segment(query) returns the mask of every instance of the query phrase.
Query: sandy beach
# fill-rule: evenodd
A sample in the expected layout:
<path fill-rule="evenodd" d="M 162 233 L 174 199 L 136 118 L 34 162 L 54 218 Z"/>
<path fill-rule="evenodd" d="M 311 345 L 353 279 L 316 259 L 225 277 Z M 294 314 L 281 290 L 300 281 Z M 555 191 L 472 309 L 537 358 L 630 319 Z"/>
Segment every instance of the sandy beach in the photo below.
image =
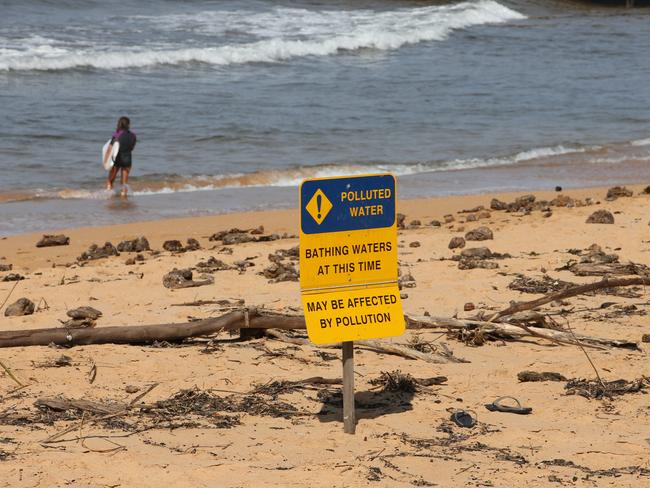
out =
<path fill-rule="evenodd" d="M 403 336 L 382 340 L 428 353 L 436 362 L 411 359 L 356 347 L 357 433 L 343 434 L 339 384 L 298 383 L 308 378 L 341 379 L 340 349 L 291 344 L 268 337 L 240 338 L 238 331 L 193 339 L 180 344 L 9 347 L 1 349 L 0 394 L 0 486 L 158 487 L 162 486 L 496 486 L 642 486 L 650 482 L 650 361 L 642 337 L 650 333 L 648 288 L 635 286 L 598 290 L 539 306 L 536 325 L 582 335 L 636 343 L 639 347 L 578 347 L 531 336 L 513 340 L 474 330 L 408 329 Z M 298 213 L 296 209 L 155 221 L 112 226 L 65 229 L 52 233 L 70 237 L 69 246 L 35 247 L 43 233 L 11 236 L 0 239 L 0 280 L 15 272 L 25 279 L 1 282 L 0 332 L 70 326 L 67 311 L 87 305 L 102 312 L 94 327 L 182 323 L 256 306 L 285 314 L 301 313 L 299 282 L 274 280 L 269 257 L 298 246 Z M 574 285 L 612 278 L 647 276 L 650 259 L 650 196 L 643 185 L 626 187 L 634 194 L 606 200 L 607 188 L 534 193 L 537 201 L 497 211 L 493 199 L 511 204 L 524 193 L 491 194 L 398 201 L 398 211 L 406 217 L 397 237 L 405 315 L 485 320 L 514 302 L 525 302 Z M 93 244 L 118 243 L 145 235 L 151 249 L 92 260 L 78 260 Z M 194 281 L 211 275 L 214 284 L 176 289 L 163 287 L 163 277 L 174 268 L 192 268 Z M 508 395 L 534 410 L 528 415 L 489 411 L 484 405 Z M 449 249 L 450 240 L 482 226 L 491 229 L 494 238 Z M 244 229 L 251 242 L 227 244 L 210 236 L 234 228 Z M 36 304 L 31 315 L 5 316 L 6 308 L 24 296 Z M 162 248 L 166 240 L 177 240 L 185 247 L 189 237 L 198 241 L 200 249 L 173 253 Z M 560 381 L 519 381 L 522 371 L 559 373 Z M 92 401 L 88 408 L 55 409 L 47 399 Z M 450 418 L 458 409 L 468 411 L 478 422 L 471 428 L 456 425 Z M 597 210 L 612 212 L 614 224 L 585 222 Z M 460 258 L 461 252 L 484 246 L 490 249 L 488 258 Z M 579 276 L 579 264 L 600 266 L 601 273 Z M 392 389 L 398 370 L 408 384 Z M 279 260 L 298 269 L 290 255 Z M 619 391 L 609 384 L 624 379 Z M 598 394 L 599 381 L 609 388 Z M 423 380 L 445 376 L 429 385 Z"/>

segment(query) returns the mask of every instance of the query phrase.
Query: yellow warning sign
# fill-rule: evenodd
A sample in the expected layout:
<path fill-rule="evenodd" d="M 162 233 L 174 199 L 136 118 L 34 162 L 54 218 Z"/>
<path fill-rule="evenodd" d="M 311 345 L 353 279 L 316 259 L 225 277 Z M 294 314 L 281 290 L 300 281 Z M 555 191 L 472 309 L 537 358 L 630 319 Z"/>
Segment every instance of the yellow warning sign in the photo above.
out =
<path fill-rule="evenodd" d="M 302 301 L 308 328 L 308 333 L 311 341 L 318 344 L 395 336 L 404 333 L 404 320 L 399 292 L 397 284 L 364 289 L 333 291 L 314 294 L 302 294 Z"/>
<path fill-rule="evenodd" d="M 395 201 L 395 178 L 391 175 L 372 175 L 368 176 L 306 180 L 301 187 L 300 280 L 304 312 L 310 339 L 317 344 L 394 336 L 403 334 L 405 326 L 398 287 L 396 206 Z"/>
<path fill-rule="evenodd" d="M 310 200 L 306 206 L 306 209 L 315 221 L 320 225 L 327 216 L 330 211 L 333 207 L 332 203 L 330 201 L 327 197 L 322 190 L 318 189 Z"/>

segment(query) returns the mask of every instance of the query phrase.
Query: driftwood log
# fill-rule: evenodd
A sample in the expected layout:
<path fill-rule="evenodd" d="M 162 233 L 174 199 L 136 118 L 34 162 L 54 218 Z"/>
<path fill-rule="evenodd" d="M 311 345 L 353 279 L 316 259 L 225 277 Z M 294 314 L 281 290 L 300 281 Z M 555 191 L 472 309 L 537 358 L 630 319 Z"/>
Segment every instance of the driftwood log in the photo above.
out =
<path fill-rule="evenodd" d="M 650 276 L 638 276 L 635 277 L 611 279 L 605 278 L 600 281 L 583 285 L 574 286 L 564 290 L 546 295 L 544 297 L 530 301 L 517 303 L 495 314 L 490 321 L 495 321 L 502 317 L 512 315 L 519 312 L 533 309 L 543 305 L 554 301 L 572 297 L 602 289 L 629 286 L 650 285 Z"/>
<path fill-rule="evenodd" d="M 84 329 L 55 328 L 0 332 L 0 347 L 43 346 L 51 344 L 66 346 L 98 344 L 144 344 L 163 341 L 176 342 L 193 337 L 213 335 L 222 331 L 248 329 L 276 329 L 289 330 L 306 328 L 304 317 L 300 315 L 285 315 L 251 308 L 246 310 L 230 312 L 222 316 L 189 323 L 107 327 Z M 560 331 L 518 324 L 504 323 L 498 320 L 557 300 L 595 291 L 599 289 L 638 285 L 650 285 L 650 277 L 638 276 L 629 278 L 605 279 L 598 282 L 575 286 L 528 302 L 517 303 L 495 314 L 487 321 L 438 317 L 404 317 L 409 328 L 480 329 L 484 332 L 514 339 L 529 336 L 545 339 L 558 343 L 598 347 L 620 347 L 632 349 L 639 348 L 635 342 L 570 334 Z M 381 343 L 381 350 L 388 352 L 387 347 L 400 346 Z M 367 340 L 366 347 L 376 349 L 380 343 L 376 342 L 372 345 Z M 405 351 L 394 351 L 402 355 Z"/>

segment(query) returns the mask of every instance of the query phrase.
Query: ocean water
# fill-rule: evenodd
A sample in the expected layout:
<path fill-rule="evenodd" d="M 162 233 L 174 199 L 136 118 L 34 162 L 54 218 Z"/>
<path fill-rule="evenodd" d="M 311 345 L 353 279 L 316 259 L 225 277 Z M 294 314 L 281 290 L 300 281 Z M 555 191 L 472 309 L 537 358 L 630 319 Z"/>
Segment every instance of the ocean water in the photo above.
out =
<path fill-rule="evenodd" d="M 424 1 L 372 0 L 223 1 L 3 0 L 0 31 L 0 234 L 180 216 L 297 205 L 297 185 L 306 177 L 390 171 L 397 175 L 400 197 L 412 197 L 490 191 L 650 182 L 650 8 L 628 10 L 595 2 L 523 0 Z M 138 138 L 131 180 L 131 197 L 126 202 L 107 194 L 99 154 L 121 115 L 129 115 Z"/>

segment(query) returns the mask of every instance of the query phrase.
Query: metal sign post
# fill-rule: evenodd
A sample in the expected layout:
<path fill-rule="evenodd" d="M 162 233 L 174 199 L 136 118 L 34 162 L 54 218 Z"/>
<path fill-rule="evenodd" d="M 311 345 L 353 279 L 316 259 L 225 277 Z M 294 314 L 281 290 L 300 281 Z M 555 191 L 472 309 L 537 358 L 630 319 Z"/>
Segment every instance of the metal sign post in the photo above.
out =
<path fill-rule="evenodd" d="M 313 179 L 303 181 L 300 190 L 301 224 L 300 237 L 300 285 L 306 324 L 310 340 L 317 344 L 343 342 L 344 417 L 345 433 L 355 433 L 353 341 L 401 335 L 405 329 L 401 301 L 398 287 L 396 205 L 395 177 L 389 174 Z"/>

